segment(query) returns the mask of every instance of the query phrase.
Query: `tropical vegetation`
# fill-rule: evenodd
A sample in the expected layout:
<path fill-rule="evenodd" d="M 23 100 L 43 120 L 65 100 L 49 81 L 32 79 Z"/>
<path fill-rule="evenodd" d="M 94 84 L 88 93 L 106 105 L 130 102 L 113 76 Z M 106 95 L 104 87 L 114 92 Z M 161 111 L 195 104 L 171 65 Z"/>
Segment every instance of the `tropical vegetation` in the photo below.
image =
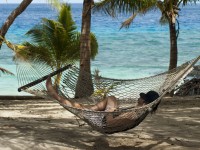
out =
<path fill-rule="evenodd" d="M 92 0 L 84 0 L 83 3 L 82 22 L 81 28 L 80 43 L 80 74 L 78 80 L 78 82 L 76 88 L 76 96 L 78 97 L 82 97 L 91 95 L 93 92 L 93 87 L 91 75 L 90 65 L 90 61 L 91 55 L 93 56 L 91 48 L 91 45 L 93 45 L 93 43 L 91 43 L 90 37 L 91 37 L 90 33 L 91 19 L 91 9 L 94 3 L 94 1 Z M 8 30 L 16 18 L 31 4 L 32 0 L 23 0 L 17 8 L 12 11 L 5 22 L 2 26 L 0 31 L 0 35 L 4 38 Z M 57 8 L 60 8 L 60 0 L 46 0 L 53 6 Z M 86 78 L 88 79 L 88 83 L 84 89 L 90 89 L 82 92 L 80 92 L 84 83 L 82 82 L 84 78 Z M 11 44 L 8 44 L 10 48 L 16 48 L 16 46 Z M 2 42 L 0 38 L 0 47 L 1 47 L 3 40 Z M 85 74 L 85 72 L 89 72 Z"/>
<path fill-rule="evenodd" d="M 0 36 L 4 38 L 7 32 L 12 24 L 19 15 L 30 5 L 33 0 L 23 0 L 17 8 L 11 12 L 11 13 L 6 20 L 2 25 L 0 31 Z M 3 39 L 1 37 L 0 40 L 0 49 L 2 44 L 3 43 Z"/>
<path fill-rule="evenodd" d="M 62 4 L 58 15 L 57 20 L 52 20 L 45 18 L 42 19 L 42 23 L 33 27 L 32 29 L 27 32 L 27 36 L 31 37 L 31 42 L 27 42 L 23 43 L 24 48 L 16 50 L 16 57 L 20 56 L 19 59 L 24 58 L 22 59 L 35 60 L 48 64 L 53 70 L 56 70 L 60 68 L 68 63 L 73 63 L 79 60 L 80 58 L 80 33 L 75 29 L 77 29 L 75 23 L 72 18 L 70 5 L 66 4 Z M 90 33 L 89 37 L 91 41 L 90 45 L 91 49 L 91 57 L 89 58 L 94 58 L 98 52 L 98 44 L 94 34 Z"/>
<path fill-rule="evenodd" d="M 151 10 L 156 9 L 160 10 L 161 12 L 160 22 L 161 24 L 168 23 L 169 27 L 170 37 L 170 55 L 169 70 L 173 69 L 173 68 L 177 67 L 178 54 L 177 41 L 179 30 L 179 23 L 177 19 L 179 15 L 180 7 L 192 2 L 196 3 L 197 0 L 131 0 L 133 1 L 125 0 L 103 0 L 95 4 L 95 6 L 94 10 L 98 11 L 102 11 L 111 16 L 114 17 L 119 13 L 131 14 L 131 15 L 127 20 L 123 22 L 121 28 L 124 27 L 129 27 L 129 26 L 133 21 L 137 15 L 138 14 L 144 14 Z"/>
<path fill-rule="evenodd" d="M 17 8 L 11 12 L 11 13 L 6 20 L 2 25 L 0 31 L 0 50 L 1 48 L 1 47 L 4 41 L 4 38 L 7 32 L 14 21 L 17 17 L 18 16 L 27 8 L 32 1 L 33 0 L 23 0 Z M 9 71 L 5 69 L 0 67 L 0 72 L 8 74 L 12 74 L 12 75 L 14 74 Z"/>

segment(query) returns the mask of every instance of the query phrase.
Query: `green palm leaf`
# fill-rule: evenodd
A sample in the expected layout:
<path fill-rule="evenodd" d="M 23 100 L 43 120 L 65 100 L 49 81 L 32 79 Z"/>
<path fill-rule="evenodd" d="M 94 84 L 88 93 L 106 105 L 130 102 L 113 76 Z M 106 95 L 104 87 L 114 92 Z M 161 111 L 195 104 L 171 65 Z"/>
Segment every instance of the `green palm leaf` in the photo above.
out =
<path fill-rule="evenodd" d="M 27 48 L 23 49 L 17 51 L 16 59 L 21 59 L 23 56 L 23 59 L 33 60 L 37 60 L 43 62 L 44 62 L 50 66 L 54 69 L 58 69 L 67 63 L 73 63 L 79 60 L 80 58 L 80 35 L 81 34 L 76 31 L 77 28 L 71 14 L 71 9 L 70 5 L 62 4 L 60 8 L 57 20 L 52 20 L 45 18 L 43 18 L 41 24 L 35 26 L 30 30 L 27 32 L 27 36 L 31 36 L 31 42 L 24 42 L 23 45 Z M 94 34 L 91 33 L 91 59 L 94 59 L 98 52 L 98 45 L 97 40 Z"/>
<path fill-rule="evenodd" d="M 96 11 L 101 11 L 113 17 L 114 17 L 118 16 L 116 15 L 121 13 L 124 14 L 134 13 L 141 12 L 139 13 L 144 13 L 149 10 L 155 8 L 154 4 L 158 1 L 156 0 L 102 0 L 101 2 L 97 2 L 94 7 L 93 10 Z"/>

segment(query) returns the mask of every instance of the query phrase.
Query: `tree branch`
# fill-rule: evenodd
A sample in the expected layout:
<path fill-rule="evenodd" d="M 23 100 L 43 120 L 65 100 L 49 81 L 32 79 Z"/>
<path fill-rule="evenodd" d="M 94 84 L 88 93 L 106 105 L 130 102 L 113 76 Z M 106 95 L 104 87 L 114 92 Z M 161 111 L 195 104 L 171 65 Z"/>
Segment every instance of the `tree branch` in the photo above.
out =
<path fill-rule="evenodd" d="M 18 16 L 26 9 L 33 0 L 23 0 L 18 7 L 14 10 L 12 12 L 8 17 L 5 22 L 2 26 L 0 30 L 0 34 L 2 37 L 6 37 L 5 36 L 9 28 L 17 17 Z M 3 42 L 1 38 L 0 40 L 0 47 L 1 49 L 2 42 Z"/>

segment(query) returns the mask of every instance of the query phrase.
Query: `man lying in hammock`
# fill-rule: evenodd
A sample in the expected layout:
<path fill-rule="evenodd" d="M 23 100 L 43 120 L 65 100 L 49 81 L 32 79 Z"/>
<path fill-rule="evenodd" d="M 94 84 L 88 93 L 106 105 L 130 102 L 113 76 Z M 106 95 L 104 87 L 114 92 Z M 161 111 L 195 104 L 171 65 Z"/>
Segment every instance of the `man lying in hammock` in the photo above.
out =
<path fill-rule="evenodd" d="M 118 107 L 118 104 L 116 98 L 113 96 L 109 96 L 104 99 L 96 104 L 94 105 L 85 105 L 75 102 L 73 102 L 60 96 L 53 87 L 52 84 L 51 77 L 48 77 L 47 82 L 46 80 L 46 85 L 48 93 L 60 103 L 64 104 L 68 106 L 77 108 L 82 109 L 88 109 L 96 111 L 102 111 L 111 112 L 115 111 Z M 160 95 L 156 92 L 154 91 L 150 91 L 145 94 L 146 93 L 140 93 L 140 97 L 138 98 L 138 102 L 137 106 L 140 106 L 148 104 L 152 102 L 158 98 L 159 96 Z M 153 112 L 155 112 L 157 108 L 158 104 L 152 111 Z"/>

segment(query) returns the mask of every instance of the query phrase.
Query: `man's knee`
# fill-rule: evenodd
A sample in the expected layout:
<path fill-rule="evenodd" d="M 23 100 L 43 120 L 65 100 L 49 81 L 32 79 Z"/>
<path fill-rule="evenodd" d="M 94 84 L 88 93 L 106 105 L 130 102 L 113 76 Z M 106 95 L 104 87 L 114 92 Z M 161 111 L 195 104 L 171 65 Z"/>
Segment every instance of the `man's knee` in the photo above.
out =
<path fill-rule="evenodd" d="M 107 98 L 107 102 L 109 105 L 113 105 L 116 106 L 117 104 L 117 100 L 115 96 L 111 96 L 107 97 L 108 99 Z"/>
<path fill-rule="evenodd" d="M 107 98 L 111 100 L 114 100 L 115 102 L 116 98 L 115 96 L 108 96 Z"/>

